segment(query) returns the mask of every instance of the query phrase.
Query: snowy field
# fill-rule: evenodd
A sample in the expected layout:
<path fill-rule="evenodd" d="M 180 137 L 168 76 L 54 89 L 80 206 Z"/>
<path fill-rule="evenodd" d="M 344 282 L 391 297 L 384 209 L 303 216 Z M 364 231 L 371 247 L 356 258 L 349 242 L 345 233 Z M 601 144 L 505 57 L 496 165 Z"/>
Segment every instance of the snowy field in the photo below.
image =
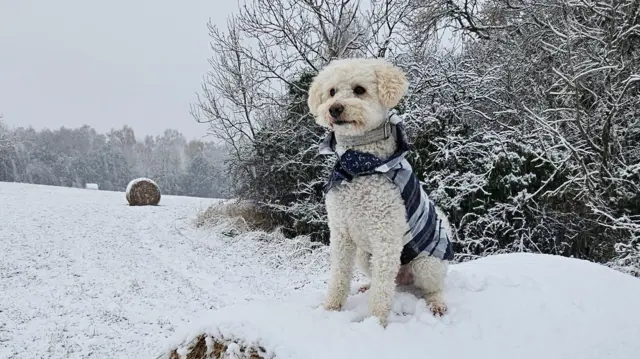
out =
<path fill-rule="evenodd" d="M 197 213 L 213 202 L 209 199 L 163 196 L 159 207 L 129 207 L 123 193 L 0 182 L 0 358 L 152 358 L 177 328 L 197 318 L 201 312 L 260 298 L 279 298 L 308 287 L 323 288 L 326 276 L 322 261 L 306 267 L 303 259 L 293 260 L 269 244 L 238 240 L 195 228 L 192 223 Z"/>
<path fill-rule="evenodd" d="M 420 357 L 502 359 L 578 358 L 583 359 L 633 359 L 640 353 L 640 280 L 589 262 L 527 253 L 498 256 L 451 266 L 445 296 L 451 311 L 442 318 L 432 317 L 423 301 L 404 291 L 396 295 L 390 326 L 384 331 L 370 318 L 366 319 L 366 294 L 351 295 L 344 312 L 328 313 L 318 308 L 327 280 L 327 251 L 291 253 L 284 245 L 228 237 L 192 226 L 195 216 L 213 200 L 164 196 L 159 207 L 128 207 L 123 193 L 6 183 L 0 183 L 0 358 L 155 358 L 164 349 L 176 347 L 201 333 L 234 338 L 248 345 L 259 345 L 276 358 L 409 358 Z"/>

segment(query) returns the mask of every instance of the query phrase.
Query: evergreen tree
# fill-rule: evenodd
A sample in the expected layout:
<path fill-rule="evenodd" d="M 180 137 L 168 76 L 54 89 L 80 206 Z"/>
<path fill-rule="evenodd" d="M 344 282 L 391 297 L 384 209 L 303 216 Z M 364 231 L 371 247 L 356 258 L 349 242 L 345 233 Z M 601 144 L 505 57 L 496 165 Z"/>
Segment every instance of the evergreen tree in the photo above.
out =
<path fill-rule="evenodd" d="M 240 179 L 244 178 L 238 193 L 241 197 L 253 200 L 266 206 L 273 211 L 274 219 L 278 224 L 284 227 L 284 233 L 289 235 L 308 234 L 315 240 L 328 241 L 328 232 L 326 228 L 326 214 L 324 210 L 322 189 L 330 164 L 324 156 L 318 156 L 317 147 L 325 132 L 309 113 L 307 103 L 307 90 L 313 78 L 313 73 L 304 73 L 288 85 L 288 90 L 282 101 L 287 104 L 282 113 L 275 109 L 270 117 L 264 119 L 262 127 L 257 132 L 252 146 L 246 148 L 247 156 L 236 172 Z M 244 177 L 243 173 L 248 173 L 252 175 Z"/>

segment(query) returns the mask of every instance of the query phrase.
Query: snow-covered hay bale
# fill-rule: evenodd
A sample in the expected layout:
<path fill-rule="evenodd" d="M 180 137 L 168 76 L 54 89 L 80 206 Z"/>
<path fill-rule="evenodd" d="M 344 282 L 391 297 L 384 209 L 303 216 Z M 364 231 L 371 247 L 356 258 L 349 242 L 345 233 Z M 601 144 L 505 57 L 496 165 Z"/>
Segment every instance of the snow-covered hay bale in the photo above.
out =
<path fill-rule="evenodd" d="M 186 345 L 177 349 L 173 349 L 168 355 L 168 359 L 217 359 L 230 358 L 262 359 L 266 359 L 264 355 L 264 349 L 259 347 L 250 347 L 242 346 L 232 340 L 217 339 L 210 335 L 199 335 Z"/>
<path fill-rule="evenodd" d="M 86 183 L 85 185 L 85 189 L 95 190 L 99 190 L 99 185 L 95 183 Z"/>
<path fill-rule="evenodd" d="M 594 263 L 556 256 L 525 254 L 508 254 L 452 265 L 446 282 L 445 297 L 450 311 L 443 317 L 434 317 L 424 301 L 405 291 L 396 292 L 388 327 L 384 330 L 374 318 L 368 316 L 368 293 L 355 294 L 355 284 L 342 312 L 327 312 L 319 307 L 325 292 L 306 293 L 282 299 L 248 302 L 216 310 L 174 338 L 158 358 L 171 359 L 237 358 L 292 359 L 448 358 L 535 359 L 600 358 L 623 359 L 637 358 L 640 351 L 640 308 L 634 300 L 640 297 L 640 280 Z"/>
<path fill-rule="evenodd" d="M 160 202 L 161 194 L 159 187 L 153 180 L 146 178 L 139 178 L 131 181 L 126 188 L 126 198 L 129 204 L 133 206 L 150 205 L 156 205 Z"/>

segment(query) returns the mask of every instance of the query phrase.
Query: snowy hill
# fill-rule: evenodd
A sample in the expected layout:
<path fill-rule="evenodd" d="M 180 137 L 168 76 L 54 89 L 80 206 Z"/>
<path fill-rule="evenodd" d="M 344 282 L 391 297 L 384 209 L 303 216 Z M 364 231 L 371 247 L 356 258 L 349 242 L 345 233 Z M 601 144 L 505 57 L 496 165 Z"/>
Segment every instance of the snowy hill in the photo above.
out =
<path fill-rule="evenodd" d="M 426 307 L 425 302 L 408 293 L 397 293 L 394 306 L 395 317 L 385 331 L 370 318 L 362 321 L 367 307 L 365 294 L 351 296 L 344 311 L 339 313 L 329 313 L 317 308 L 322 298 L 299 299 L 291 302 L 268 302 L 239 305 L 214 312 L 186 331 L 186 335 L 176 337 L 172 347 L 183 351 L 179 344 L 191 342 L 197 335 L 205 333 L 215 338 L 233 338 L 243 347 L 261 347 L 265 350 L 264 357 L 292 358 L 437 358 L 538 359 L 542 358 L 619 359 L 637 358 L 640 351 L 640 308 L 636 305 L 640 294 L 640 281 L 635 278 L 589 262 L 545 255 L 511 254 L 492 257 L 452 266 L 445 296 L 451 308 L 450 314 L 436 319 Z"/>
<path fill-rule="evenodd" d="M 174 348 L 203 333 L 235 340 L 242 345 L 257 345 L 278 358 L 397 358 L 420 357 L 513 359 L 542 358 L 636 358 L 640 350 L 640 280 L 592 263 L 559 257 L 525 254 L 503 255 L 451 266 L 445 296 L 451 312 L 443 318 L 435 318 L 427 311 L 424 301 L 406 292 L 397 293 L 392 321 L 384 331 L 366 315 L 366 294 L 351 295 L 344 312 L 328 313 L 317 308 L 324 294 L 327 276 L 327 251 L 289 253 L 287 245 L 231 238 L 194 227 L 191 220 L 212 200 L 163 196 L 159 207 L 128 207 L 123 193 L 5 183 L 0 183 L 0 358 L 154 358 L 165 349 Z"/>

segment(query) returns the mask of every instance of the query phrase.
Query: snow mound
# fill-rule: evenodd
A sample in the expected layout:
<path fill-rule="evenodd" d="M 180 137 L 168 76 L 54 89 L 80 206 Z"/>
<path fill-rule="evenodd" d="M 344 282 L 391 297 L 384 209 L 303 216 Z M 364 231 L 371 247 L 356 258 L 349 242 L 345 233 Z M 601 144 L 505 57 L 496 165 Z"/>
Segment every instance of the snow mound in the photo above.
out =
<path fill-rule="evenodd" d="M 191 354 L 189 358 L 204 358 L 206 353 L 226 353 L 225 358 L 323 358 L 445 358 L 538 359 L 542 358 L 619 359 L 637 358 L 640 351 L 640 307 L 636 304 L 640 294 L 640 280 L 594 263 L 555 256 L 527 254 L 509 254 L 489 257 L 470 262 L 452 265 L 448 276 L 445 296 L 450 312 L 441 319 L 432 315 L 423 300 L 406 291 L 397 291 L 389 326 L 383 330 L 374 318 L 367 316 L 367 293 L 350 295 L 343 312 L 327 312 L 319 308 L 324 292 L 289 297 L 287 301 L 256 301 L 222 308 L 193 324 L 172 340 L 161 356 L 167 358 L 173 349 L 183 359 L 191 346 L 200 339 L 199 356 Z"/>

